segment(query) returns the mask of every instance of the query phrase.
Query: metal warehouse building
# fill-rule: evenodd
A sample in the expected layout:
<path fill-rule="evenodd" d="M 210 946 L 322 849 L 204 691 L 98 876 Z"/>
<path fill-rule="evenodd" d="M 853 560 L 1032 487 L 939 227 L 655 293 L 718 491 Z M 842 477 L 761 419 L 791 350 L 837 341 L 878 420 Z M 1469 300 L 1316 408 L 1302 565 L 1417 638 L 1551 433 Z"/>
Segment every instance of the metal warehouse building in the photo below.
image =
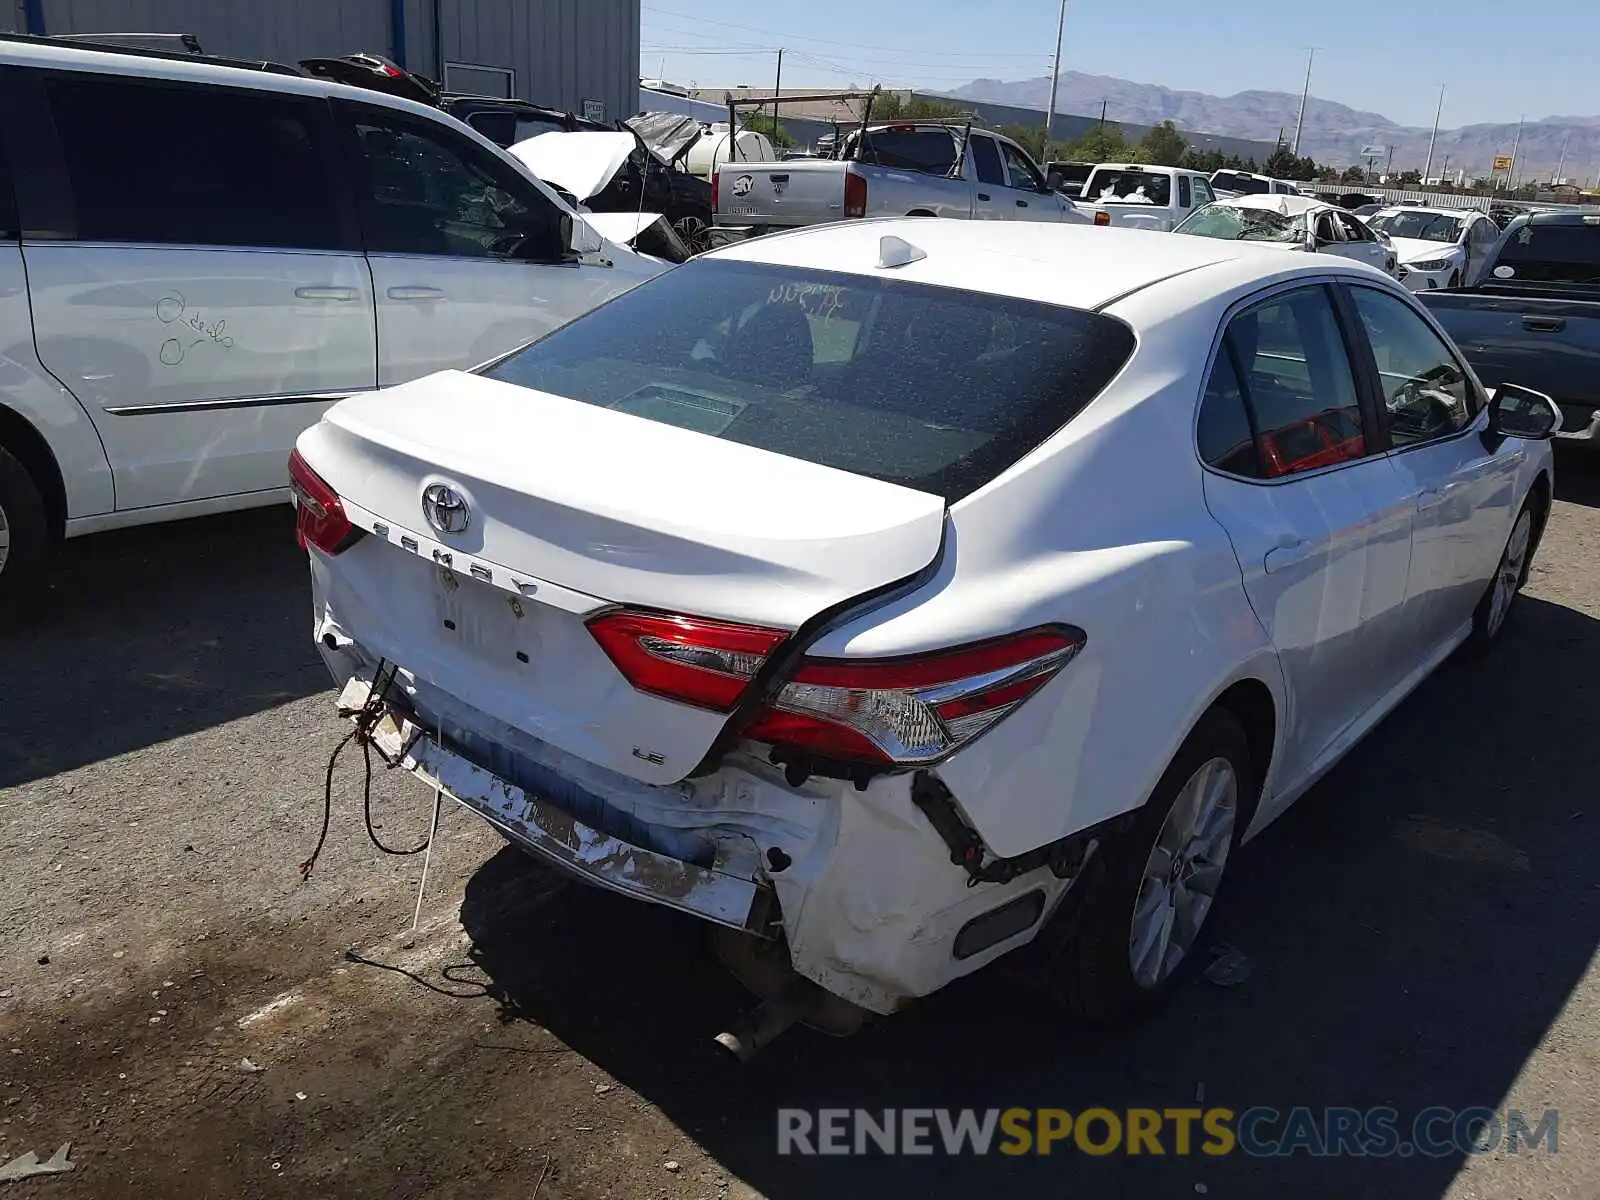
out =
<path fill-rule="evenodd" d="M 66 34 L 148 32 L 196 34 L 205 53 L 288 62 L 365 50 L 386 55 L 411 70 L 443 81 L 450 90 L 514 96 L 609 121 L 630 115 L 637 109 L 641 0 L 0 0 L 0 30 L 40 34 Z"/>

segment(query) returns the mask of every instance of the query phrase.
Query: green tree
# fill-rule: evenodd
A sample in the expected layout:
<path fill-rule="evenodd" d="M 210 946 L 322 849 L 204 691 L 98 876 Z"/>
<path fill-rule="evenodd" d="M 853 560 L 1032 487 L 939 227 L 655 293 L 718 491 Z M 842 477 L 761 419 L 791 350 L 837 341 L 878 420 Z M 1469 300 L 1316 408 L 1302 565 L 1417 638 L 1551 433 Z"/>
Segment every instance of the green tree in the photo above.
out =
<path fill-rule="evenodd" d="M 1339 182 L 1346 184 L 1361 184 L 1365 182 L 1365 173 L 1362 167 L 1354 165 L 1345 169 L 1339 177 Z"/>
<path fill-rule="evenodd" d="M 1183 158 L 1187 150 L 1187 142 L 1180 134 L 1171 120 L 1166 120 L 1149 130 L 1138 144 L 1137 153 L 1141 161 L 1156 165 L 1177 166 Z"/>
<path fill-rule="evenodd" d="M 1287 180 L 1308 181 L 1317 178 L 1318 166 L 1312 158 L 1297 156 L 1285 145 L 1279 144 L 1266 161 L 1264 168 L 1265 173 L 1272 177 Z"/>
<path fill-rule="evenodd" d="M 1185 169 L 1198 171 L 1209 174 L 1227 167 L 1225 156 L 1218 150 L 1200 151 L 1191 148 L 1185 151 L 1177 165 Z"/>
<path fill-rule="evenodd" d="M 1337 183 L 1340 179 L 1340 172 L 1338 168 L 1331 166 L 1319 167 L 1316 177 L 1318 181 L 1326 183 Z"/>
<path fill-rule="evenodd" d="M 1417 187 L 1421 185 L 1422 181 L 1422 175 L 1420 170 L 1411 169 L 1403 172 L 1398 176 L 1398 181 L 1402 187 Z"/>
<path fill-rule="evenodd" d="M 964 118 L 969 115 L 968 111 L 955 104 L 921 97 L 911 97 L 908 101 L 898 92 L 881 92 L 872 105 L 872 121 L 919 120 L 951 120 Z"/>
<path fill-rule="evenodd" d="M 1080 138 L 1066 147 L 1065 157 L 1075 160 L 1098 163 L 1127 161 L 1130 156 L 1130 150 L 1121 126 L 1112 121 L 1090 129 Z"/>
<path fill-rule="evenodd" d="M 766 135 L 776 148 L 790 148 L 798 144 L 796 140 L 780 123 L 776 122 L 769 113 L 757 113 L 745 119 L 744 129 Z"/>

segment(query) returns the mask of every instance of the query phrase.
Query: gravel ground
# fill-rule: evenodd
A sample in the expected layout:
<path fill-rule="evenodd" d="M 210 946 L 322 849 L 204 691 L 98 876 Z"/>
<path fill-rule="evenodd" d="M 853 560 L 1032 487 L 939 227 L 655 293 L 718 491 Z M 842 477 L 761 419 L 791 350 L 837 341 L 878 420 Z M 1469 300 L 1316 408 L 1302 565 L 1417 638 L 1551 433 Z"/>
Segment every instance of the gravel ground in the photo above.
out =
<path fill-rule="evenodd" d="M 1000 1180 L 1095 1196 L 1592 1197 L 1600 1194 L 1600 992 L 1591 966 L 1600 925 L 1600 820 L 1586 729 L 1600 675 L 1600 475 L 1565 461 L 1561 499 L 1512 630 L 1489 662 L 1448 664 L 1295 809 L 1241 854 L 1232 894 L 1210 931 L 1249 956 L 1251 978 L 1226 990 L 1197 980 L 1140 1027 L 1110 1033 L 1071 1028 L 1022 998 L 1005 970 L 984 974 L 845 1041 L 795 1031 L 742 1073 L 711 1055 L 707 1039 L 746 1004 L 689 920 L 565 883 L 527 862 L 462 812 L 446 809 L 418 934 L 408 934 L 422 860 L 378 854 L 362 831 L 359 758 L 340 760 L 330 841 L 309 884 L 296 871 L 316 838 L 327 756 L 341 734 L 322 667 L 311 648 L 304 572 L 286 511 L 272 510 L 74 542 L 40 616 L 0 640 L 0 1159 L 73 1142 L 73 1174 L 9 1186 L 15 1196 L 478 1196 L 715 1198 L 966 1194 Z M 1370 1159 L 1056 1155 L 1030 1159 L 781 1160 L 774 1151 L 777 1107 L 1184 1107 L 1203 1094 L 1206 1105 L 1351 1106 L 1559 1109 L 1559 1153 Z M 386 841 L 413 845 L 426 831 L 431 795 L 378 766 L 372 815 Z"/>

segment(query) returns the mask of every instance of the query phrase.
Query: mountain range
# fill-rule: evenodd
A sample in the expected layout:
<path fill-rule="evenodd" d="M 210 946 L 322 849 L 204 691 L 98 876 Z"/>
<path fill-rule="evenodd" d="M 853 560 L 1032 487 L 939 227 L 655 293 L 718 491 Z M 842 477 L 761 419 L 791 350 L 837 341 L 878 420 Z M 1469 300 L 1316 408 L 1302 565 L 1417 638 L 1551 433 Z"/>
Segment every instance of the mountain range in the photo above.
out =
<path fill-rule="evenodd" d="M 1063 72 L 1059 77 L 1057 112 L 1097 117 L 1104 101 L 1108 120 L 1146 126 L 1171 119 L 1179 129 L 1273 142 L 1280 135 L 1292 139 L 1301 98 L 1298 94 L 1253 90 L 1224 97 L 1078 72 Z M 1384 146 L 1383 169 L 1391 146 L 1394 170 L 1423 169 L 1431 128 L 1400 125 L 1382 115 L 1312 96 L 1307 104 L 1299 151 L 1326 165 L 1348 166 L 1357 163 L 1364 147 Z M 1524 123 L 1517 153 L 1517 176 L 1550 178 L 1562 160 L 1563 143 L 1567 143 L 1563 175 L 1585 185 L 1600 167 L 1600 116 L 1552 116 Z M 1494 155 L 1509 155 L 1518 130 L 1515 123 L 1472 125 L 1439 131 L 1432 172 L 1462 168 L 1472 176 L 1488 175 Z M 1046 76 L 1016 82 L 983 78 L 944 94 L 964 99 L 1045 109 L 1051 84 Z"/>

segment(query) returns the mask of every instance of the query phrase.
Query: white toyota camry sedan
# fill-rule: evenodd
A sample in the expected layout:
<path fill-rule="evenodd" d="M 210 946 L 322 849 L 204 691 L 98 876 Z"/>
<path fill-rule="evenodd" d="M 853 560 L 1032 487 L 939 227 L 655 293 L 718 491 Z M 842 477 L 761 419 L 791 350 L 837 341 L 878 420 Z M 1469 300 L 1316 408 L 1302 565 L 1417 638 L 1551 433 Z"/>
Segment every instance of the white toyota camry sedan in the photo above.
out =
<path fill-rule="evenodd" d="M 1115 229 L 899 219 L 814 227 L 702 255 L 475 373 L 447 372 L 340 403 L 300 438 L 290 469 L 312 576 L 315 636 L 361 738 L 540 857 L 595 884 L 739 931 L 830 1002 L 885 1014 L 1038 938 L 1040 979 L 1075 1012 L 1102 1019 L 1136 1010 L 1181 978 L 1241 840 L 1271 822 L 1457 647 L 1493 643 L 1525 578 L 1552 500 L 1550 437 L 1561 418 L 1547 397 L 1508 385 L 1488 395 L 1432 319 L 1388 276 L 1344 259 Z"/>

